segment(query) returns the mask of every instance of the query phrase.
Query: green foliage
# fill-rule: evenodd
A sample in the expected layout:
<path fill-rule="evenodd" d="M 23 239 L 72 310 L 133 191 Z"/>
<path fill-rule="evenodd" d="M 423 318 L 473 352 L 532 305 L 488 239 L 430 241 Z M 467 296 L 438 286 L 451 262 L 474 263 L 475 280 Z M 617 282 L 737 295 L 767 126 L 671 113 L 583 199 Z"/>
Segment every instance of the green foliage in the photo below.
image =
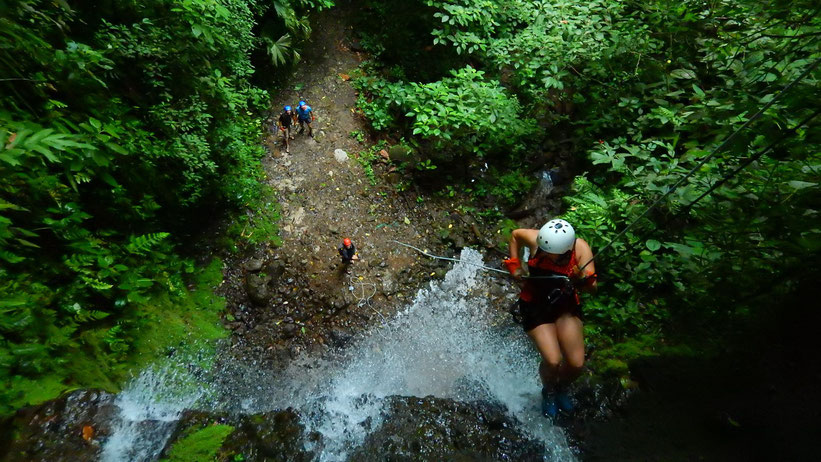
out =
<path fill-rule="evenodd" d="M 276 205 L 260 186 L 262 148 L 259 141 L 268 94 L 250 82 L 255 72 L 251 57 L 265 54 L 265 32 L 294 38 L 292 42 L 273 40 L 280 53 L 274 59 L 297 58 L 296 47 L 307 38 L 309 10 L 330 7 L 331 0 L 293 0 L 269 4 L 231 0 L 85 4 L 16 0 L 0 7 L 0 188 L 0 385 L 0 414 L 55 394 L 56 390 L 74 386 L 98 386 L 113 389 L 137 356 L 152 358 L 195 328 L 207 340 L 223 335 L 216 321 L 219 303 L 200 306 L 185 289 L 195 271 L 193 263 L 176 254 L 181 236 L 190 236 L 214 210 L 261 206 L 265 218 L 249 224 L 252 242 L 276 239 Z"/>
<path fill-rule="evenodd" d="M 390 42 L 375 34 L 368 38 L 380 61 L 363 66 L 359 105 L 375 129 L 415 135 L 420 159 L 442 168 L 445 161 L 475 153 L 490 165 L 485 176 L 476 174 L 476 169 L 450 169 L 455 182 L 468 179 L 463 190 L 478 198 L 493 196 L 510 206 L 534 183 L 523 173 L 534 162 L 544 161 L 528 138 L 544 134 L 540 149 L 568 148 L 589 171 L 575 180 L 565 215 L 596 250 L 616 242 L 596 262 L 600 278 L 599 293 L 587 301 L 586 314 L 596 336 L 622 342 L 643 334 L 659 342 L 673 325 L 681 329 L 731 321 L 754 313 L 760 294 L 785 294 L 809 279 L 803 269 L 818 264 L 821 235 L 817 222 L 821 132 L 817 120 L 819 67 L 782 96 L 778 92 L 821 58 L 817 5 L 809 1 L 767 3 L 730 0 L 714 2 L 628 1 L 598 0 L 591 2 L 520 0 L 499 3 L 485 0 L 427 0 L 409 3 L 416 12 L 407 29 L 431 25 L 432 53 L 446 46 L 468 61 L 453 60 L 449 77 L 412 81 L 413 68 L 429 65 L 423 54 L 409 52 L 412 62 L 388 60 Z M 666 193 L 717 146 L 763 106 L 778 101 L 623 235 L 617 235 Z M 752 156 L 774 142 L 776 147 L 747 166 Z M 393 2 L 384 2 L 380 15 L 399 10 Z M 724 181 L 714 192 L 690 205 L 712 186 Z"/>
<path fill-rule="evenodd" d="M 197 430 L 176 442 L 170 449 L 166 458 L 161 460 L 165 462 L 195 462 L 211 460 L 215 459 L 220 448 L 227 437 L 234 431 L 234 427 L 228 425 L 216 424 Z"/>
<path fill-rule="evenodd" d="M 279 233 L 280 210 L 273 189 L 263 185 L 261 197 L 250 204 L 246 212 L 236 217 L 222 242 L 226 247 L 243 246 L 249 243 L 253 245 L 268 242 L 276 246 L 282 245 Z"/>
<path fill-rule="evenodd" d="M 263 39 L 267 45 L 266 50 L 271 58 L 272 62 L 274 66 L 284 65 L 288 60 L 288 55 L 291 55 L 294 62 L 299 61 L 299 54 L 292 49 L 292 44 L 290 34 L 285 34 L 275 41 L 263 36 Z"/>
<path fill-rule="evenodd" d="M 378 162 L 380 158 L 378 154 L 379 151 L 387 148 L 387 144 L 383 139 L 367 149 L 359 152 L 356 157 L 371 185 L 376 185 L 377 182 L 375 172 L 373 167 L 376 162 Z"/>
<path fill-rule="evenodd" d="M 815 83 L 821 75 L 818 70 L 788 92 L 759 119 L 691 177 L 598 259 L 604 281 L 588 312 L 612 333 L 621 335 L 656 329 L 669 319 L 678 323 L 727 322 L 750 313 L 745 300 L 758 295 L 789 292 L 803 278 L 801 268 L 818 259 L 818 230 L 805 220 L 817 215 L 817 202 L 810 198 L 820 187 L 819 129 L 816 121 L 792 134 L 788 131 L 815 111 L 820 94 Z M 808 3 L 766 6 L 724 1 L 716 12 L 696 3 L 681 4 L 670 10 L 648 4 L 637 5 L 636 17 L 642 17 L 658 40 L 673 31 L 693 39 L 672 43 L 663 53 L 675 59 L 651 59 L 634 68 L 640 78 L 633 85 L 601 86 L 591 90 L 581 136 L 589 140 L 604 137 L 587 152 L 594 169 L 589 175 L 601 188 L 584 178 L 577 179 L 573 194 L 566 199 L 572 210 L 567 215 L 595 248 L 601 248 L 673 186 L 716 146 L 821 56 L 817 40 L 803 43 L 793 38 L 817 29 L 818 21 Z M 777 148 L 730 179 L 728 175 L 759 150 L 785 137 Z M 730 180 L 693 206 L 688 205 L 724 177 Z"/>
<path fill-rule="evenodd" d="M 349 133 L 350 137 L 356 140 L 362 144 L 365 140 L 365 133 L 364 133 L 360 130 L 354 130 Z"/>
<path fill-rule="evenodd" d="M 365 77 L 357 81 L 357 85 L 363 92 L 360 96 L 360 107 L 376 129 L 384 128 L 402 118 L 409 119 L 411 133 L 431 141 L 431 149 L 454 156 L 469 154 L 481 156 L 506 150 L 519 151 L 523 138 L 533 135 L 536 129 L 535 124 L 520 116 L 522 111 L 517 99 L 506 92 L 497 81 L 485 81 L 483 72 L 470 67 L 451 71 L 451 77 L 427 84 L 409 83 L 390 83 L 380 79 Z M 372 102 L 367 102 L 367 98 L 373 98 Z"/>
<path fill-rule="evenodd" d="M 516 205 L 526 193 L 532 190 L 538 181 L 531 175 L 517 169 L 512 170 L 506 173 L 497 172 L 495 168 L 489 171 L 491 177 L 496 182 L 489 189 L 489 193 L 500 201 L 503 206 L 510 207 Z"/>
<path fill-rule="evenodd" d="M 195 290 L 164 291 L 147 295 L 144 301 L 131 303 L 133 309 L 126 313 L 118 314 L 116 324 L 108 325 L 93 321 L 107 317 L 110 313 L 87 313 L 78 305 L 70 308 L 77 311 L 71 322 L 58 330 L 32 304 L 13 313 L 4 313 L 3 320 L 14 319 L 22 315 L 40 321 L 41 326 L 35 331 L 36 323 L 32 322 L 28 330 L 18 332 L 30 338 L 45 336 L 45 345 L 37 350 L 9 342 L 0 345 L 0 358 L 3 362 L 0 380 L 3 391 L 0 395 L 0 415 L 22 406 L 39 403 L 58 396 L 63 390 L 80 387 L 92 387 L 117 391 L 118 385 L 132 373 L 173 352 L 181 350 L 201 351 L 213 348 L 213 342 L 228 335 L 219 320 L 224 310 L 224 301 L 212 293 L 222 280 L 222 262 L 215 259 L 208 266 L 193 273 Z M 38 367 L 33 372 L 24 367 Z"/>
<path fill-rule="evenodd" d="M 604 0 L 577 2 L 565 0 L 515 0 L 502 3 L 482 0 L 450 1 L 425 0 L 425 4 L 435 9 L 434 17 L 440 20 L 439 26 L 433 31 L 433 43 L 453 46 L 459 54 L 474 54 L 493 67 L 511 70 L 513 83 L 532 98 L 557 97 L 550 89 L 562 90 L 576 78 L 589 80 L 614 78 L 613 71 L 600 64 L 609 61 L 616 61 L 642 52 L 648 45 L 647 26 L 625 15 L 623 2 Z"/>

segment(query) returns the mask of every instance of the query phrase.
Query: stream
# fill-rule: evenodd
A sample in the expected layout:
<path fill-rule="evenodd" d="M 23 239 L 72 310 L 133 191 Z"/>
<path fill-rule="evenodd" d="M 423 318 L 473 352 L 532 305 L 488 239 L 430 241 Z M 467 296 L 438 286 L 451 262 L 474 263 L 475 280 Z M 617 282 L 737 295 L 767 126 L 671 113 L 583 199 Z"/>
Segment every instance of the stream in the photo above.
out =
<path fill-rule="evenodd" d="M 255 414 L 291 407 L 298 413 L 306 431 L 321 434 L 320 443 L 307 442 L 305 447 L 322 461 L 345 461 L 383 421 L 386 398 L 393 396 L 432 397 L 454 400 L 464 405 L 481 400 L 501 404 L 519 432 L 545 445 L 544 460 L 573 460 L 574 456 L 561 429 L 552 425 L 540 414 L 537 357 L 518 327 L 502 320 L 486 302 L 487 276 L 481 272 L 482 256 L 478 251 L 465 248 L 459 261 L 444 277 L 421 289 L 406 308 L 360 335 L 347 347 L 320 358 L 301 356 L 280 372 L 261 370 L 250 357 L 243 363 L 216 360 L 213 370 L 206 371 L 190 364 L 146 369 L 114 399 L 118 414 L 110 437 L 105 441 L 101 459 L 106 462 L 126 460 L 149 461 L 158 457 L 184 410 L 193 409 L 240 414 Z"/>

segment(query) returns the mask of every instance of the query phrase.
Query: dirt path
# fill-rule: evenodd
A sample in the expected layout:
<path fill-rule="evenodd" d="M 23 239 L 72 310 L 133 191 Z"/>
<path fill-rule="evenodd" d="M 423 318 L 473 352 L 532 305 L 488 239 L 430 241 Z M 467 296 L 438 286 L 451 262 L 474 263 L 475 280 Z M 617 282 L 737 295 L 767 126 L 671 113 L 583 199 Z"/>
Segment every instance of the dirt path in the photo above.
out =
<path fill-rule="evenodd" d="M 346 9 L 338 8 L 315 17 L 313 41 L 291 83 L 292 89 L 276 95 L 271 105 L 276 109 L 304 98 L 313 108 L 317 118 L 314 124 L 315 141 L 303 134 L 292 141 L 289 155 L 272 135 L 265 142 L 270 154 L 264 159 L 267 181 L 278 193 L 282 219 L 280 223 L 282 247 L 261 246 L 245 256 L 228 262 L 226 278 L 229 307 L 237 321 L 232 322 L 234 348 L 243 356 L 264 360 L 285 361 L 306 349 L 313 351 L 344 344 L 358 331 L 389 318 L 397 308 L 404 305 L 427 280 L 444 275 L 447 265 L 395 244 L 394 240 L 451 256 L 459 246 L 478 242 L 475 221 L 454 211 L 454 205 L 445 198 L 425 197 L 419 204 L 416 192 L 398 192 L 390 182 L 399 180 L 397 173 L 388 175 L 388 161 L 375 166 L 377 184 L 372 184 L 355 156 L 373 143 L 360 143 L 349 135 L 353 130 L 367 131 L 362 120 L 355 113 L 356 91 L 340 74 L 348 74 L 357 67 L 362 57 L 348 48 L 351 33 Z M 362 259 L 347 269 L 339 261 L 336 249 L 344 237 L 352 238 Z M 348 160 L 336 160 L 334 153 L 338 148 L 347 152 Z M 498 294 L 505 290 L 501 284 L 493 287 Z"/>

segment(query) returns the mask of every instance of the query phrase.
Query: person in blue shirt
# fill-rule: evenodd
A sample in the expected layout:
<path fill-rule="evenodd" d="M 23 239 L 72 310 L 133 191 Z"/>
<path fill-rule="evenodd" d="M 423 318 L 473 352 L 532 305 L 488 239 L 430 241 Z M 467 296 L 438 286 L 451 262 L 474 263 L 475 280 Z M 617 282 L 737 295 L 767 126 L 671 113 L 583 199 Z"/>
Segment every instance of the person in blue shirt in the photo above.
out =
<path fill-rule="evenodd" d="M 312 123 L 315 119 L 312 109 L 305 101 L 300 101 L 296 111 L 297 118 L 300 126 L 299 134 L 303 133 L 305 128 L 306 123 L 308 127 L 308 135 L 313 138 L 312 127 Z"/>

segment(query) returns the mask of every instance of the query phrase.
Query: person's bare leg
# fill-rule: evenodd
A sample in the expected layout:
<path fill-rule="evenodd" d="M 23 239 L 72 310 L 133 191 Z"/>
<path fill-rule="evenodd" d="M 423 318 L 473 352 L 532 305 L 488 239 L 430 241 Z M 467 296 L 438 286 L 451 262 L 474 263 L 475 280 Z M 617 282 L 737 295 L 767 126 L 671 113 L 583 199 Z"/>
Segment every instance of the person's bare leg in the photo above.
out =
<path fill-rule="evenodd" d="M 583 325 L 580 319 L 570 314 L 565 314 L 558 318 L 555 324 L 558 342 L 564 359 L 563 364 L 559 367 L 558 376 L 560 382 L 565 385 L 572 383 L 581 373 L 583 369 L 585 357 L 583 330 Z"/>
<path fill-rule="evenodd" d="M 558 379 L 559 367 L 561 360 L 561 351 L 557 336 L 556 326 L 553 324 L 542 324 L 528 331 L 527 334 L 534 343 L 542 358 L 539 368 L 540 377 L 544 386 L 552 388 Z"/>

